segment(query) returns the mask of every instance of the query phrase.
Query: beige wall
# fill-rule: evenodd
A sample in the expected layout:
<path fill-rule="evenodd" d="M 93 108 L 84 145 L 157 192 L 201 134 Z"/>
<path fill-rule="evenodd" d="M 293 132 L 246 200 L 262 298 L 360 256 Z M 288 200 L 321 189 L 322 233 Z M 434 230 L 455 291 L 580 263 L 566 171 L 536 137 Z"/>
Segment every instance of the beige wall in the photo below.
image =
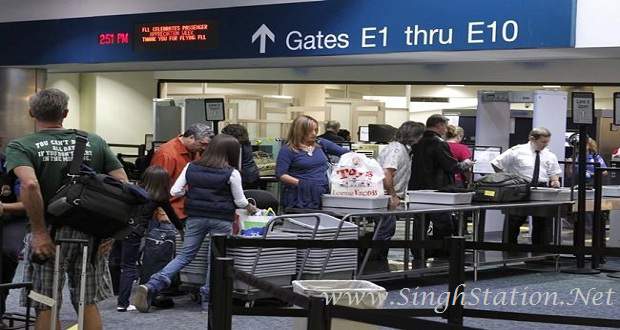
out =
<path fill-rule="evenodd" d="M 80 128 L 90 132 L 95 132 L 96 128 L 96 74 L 80 74 L 80 90 L 81 98 L 80 107 Z"/>
<path fill-rule="evenodd" d="M 151 72 L 125 72 L 121 73 L 94 73 L 72 74 L 49 74 L 47 86 L 61 89 L 70 96 L 69 115 L 64 124 L 67 128 L 78 128 L 101 135 L 110 143 L 138 144 L 143 143 L 145 134 L 152 132 L 152 101 L 156 93 L 156 83 Z"/>
<path fill-rule="evenodd" d="M 299 106 L 306 106 L 310 107 L 315 106 L 325 106 L 325 100 L 327 96 L 326 91 L 326 85 L 320 84 L 282 84 L 282 95 L 291 96 L 295 98 Z"/>
<path fill-rule="evenodd" d="M 121 73 L 102 73 L 96 75 L 96 110 L 95 131 L 111 143 L 139 144 L 144 142 L 144 134 L 152 132 L 152 99 L 156 96 L 155 89 L 156 88 L 152 73 L 148 72 L 125 72 Z"/>
<path fill-rule="evenodd" d="M 69 102 L 68 107 L 69 111 L 68 115 L 63 124 L 68 128 L 80 128 L 80 109 L 81 105 L 80 86 L 80 75 L 76 73 L 69 73 L 65 74 L 48 74 L 48 77 L 46 85 L 47 88 L 56 88 L 66 93 L 69 97 Z"/>

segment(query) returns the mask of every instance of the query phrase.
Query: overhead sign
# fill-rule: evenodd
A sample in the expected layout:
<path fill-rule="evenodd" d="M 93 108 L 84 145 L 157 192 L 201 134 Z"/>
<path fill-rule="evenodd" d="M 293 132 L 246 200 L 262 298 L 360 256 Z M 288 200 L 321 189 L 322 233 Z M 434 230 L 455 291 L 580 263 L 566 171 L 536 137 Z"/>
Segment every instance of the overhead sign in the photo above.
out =
<path fill-rule="evenodd" d="M 594 93 L 588 92 L 574 92 L 571 94 L 572 102 L 572 115 L 573 123 L 578 124 L 594 124 Z"/>
<path fill-rule="evenodd" d="M 0 65 L 20 65 L 210 59 L 348 55 L 402 52 L 561 48 L 574 47 L 575 17 L 576 7 L 575 0 L 471 0 L 462 3 L 451 0 L 397 0 L 387 1 L 365 0 L 325 0 L 325 1 L 187 11 L 9 23 L 0 24 L 0 36 L 4 46 L 0 56 Z"/>
<path fill-rule="evenodd" d="M 140 50 L 165 49 L 169 50 L 180 49 L 202 49 L 217 48 L 218 44 L 217 22 L 201 21 L 199 22 L 154 23 L 141 24 L 136 25 L 134 36 L 134 44 L 135 50 Z"/>
<path fill-rule="evenodd" d="M 271 30 L 265 25 L 264 24 L 259 27 L 259 29 L 253 34 L 252 39 L 252 43 L 254 43 L 258 40 L 260 40 L 259 45 L 260 43 L 259 52 L 261 54 L 265 54 L 266 52 L 266 45 L 267 39 L 268 37 L 271 42 L 275 42 L 275 36 Z"/>
<path fill-rule="evenodd" d="M 225 121 L 225 107 L 223 98 L 211 98 L 209 99 L 205 99 L 206 109 L 206 119 L 209 121 Z"/>

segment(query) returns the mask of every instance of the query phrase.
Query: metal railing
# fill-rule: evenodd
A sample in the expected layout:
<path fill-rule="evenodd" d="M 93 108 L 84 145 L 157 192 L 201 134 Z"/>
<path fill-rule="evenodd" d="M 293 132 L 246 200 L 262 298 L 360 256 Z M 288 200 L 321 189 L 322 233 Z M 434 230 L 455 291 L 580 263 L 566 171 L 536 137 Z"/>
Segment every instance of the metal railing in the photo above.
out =
<path fill-rule="evenodd" d="M 507 312 L 464 308 L 462 295 L 465 285 L 465 249 L 485 250 L 566 253 L 588 253 L 612 256 L 620 256 L 620 248 L 555 246 L 537 246 L 518 244 L 475 242 L 465 242 L 464 237 L 452 237 L 439 241 L 375 241 L 367 242 L 355 240 L 322 241 L 296 240 L 262 240 L 215 236 L 213 240 L 213 249 L 210 285 L 211 289 L 208 324 L 209 329 L 227 330 L 232 328 L 232 315 L 246 315 L 292 317 L 305 317 L 308 321 L 308 329 L 330 329 L 331 319 L 336 317 L 366 323 L 403 329 L 410 329 L 423 327 L 432 329 L 463 328 L 464 317 L 475 318 L 509 320 L 520 322 L 531 322 L 588 326 L 595 327 L 620 327 L 620 320 L 556 315 Z M 338 248 L 387 248 L 440 249 L 449 252 L 449 265 L 448 282 L 449 294 L 448 305 L 443 314 L 436 313 L 434 309 L 388 309 L 364 310 L 341 306 L 328 305 L 323 297 L 307 297 L 277 286 L 250 274 L 235 269 L 233 258 L 226 258 L 226 249 L 234 247 L 274 247 L 317 248 L 329 249 Z M 289 304 L 301 307 L 301 309 L 280 308 L 234 308 L 232 302 L 233 280 L 238 280 L 268 293 Z M 417 317 L 433 317 L 444 317 L 448 323 L 419 319 Z"/>

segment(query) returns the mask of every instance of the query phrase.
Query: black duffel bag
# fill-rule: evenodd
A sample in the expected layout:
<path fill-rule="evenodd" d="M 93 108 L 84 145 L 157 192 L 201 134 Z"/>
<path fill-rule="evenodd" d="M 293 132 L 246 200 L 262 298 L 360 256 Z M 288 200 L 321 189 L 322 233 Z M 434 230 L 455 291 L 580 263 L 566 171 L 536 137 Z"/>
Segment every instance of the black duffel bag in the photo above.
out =
<path fill-rule="evenodd" d="M 489 174 L 481 178 L 474 183 L 475 194 L 472 200 L 479 202 L 509 202 L 529 200 L 530 184 L 526 179 L 514 174 L 504 173 L 495 173 L 493 174 Z"/>
<path fill-rule="evenodd" d="M 97 238 L 113 238 L 122 239 L 130 232 L 138 220 L 140 213 L 141 205 L 147 202 L 148 196 L 146 192 L 137 186 L 122 182 L 108 175 L 96 173 L 83 165 L 83 157 L 88 139 L 87 133 L 80 131 L 76 131 L 76 143 L 74 151 L 74 157 L 71 163 L 67 181 L 49 202 L 47 209 L 52 226 L 58 227 L 63 226 L 70 226 L 82 232 L 93 235 Z"/>

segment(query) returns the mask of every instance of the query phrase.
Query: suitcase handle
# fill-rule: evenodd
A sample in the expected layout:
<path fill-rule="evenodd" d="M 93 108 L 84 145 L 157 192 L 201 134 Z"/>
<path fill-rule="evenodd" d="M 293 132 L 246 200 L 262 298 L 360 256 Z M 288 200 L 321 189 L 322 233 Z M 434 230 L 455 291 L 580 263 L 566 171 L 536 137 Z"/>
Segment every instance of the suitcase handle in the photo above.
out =
<path fill-rule="evenodd" d="M 89 245 L 89 241 L 88 240 L 80 239 L 57 239 L 56 238 L 55 243 L 59 244 L 63 243 L 76 244 L 88 246 Z M 49 257 L 45 258 L 33 253 L 30 258 L 32 262 L 39 264 L 43 264 L 49 260 Z"/>

